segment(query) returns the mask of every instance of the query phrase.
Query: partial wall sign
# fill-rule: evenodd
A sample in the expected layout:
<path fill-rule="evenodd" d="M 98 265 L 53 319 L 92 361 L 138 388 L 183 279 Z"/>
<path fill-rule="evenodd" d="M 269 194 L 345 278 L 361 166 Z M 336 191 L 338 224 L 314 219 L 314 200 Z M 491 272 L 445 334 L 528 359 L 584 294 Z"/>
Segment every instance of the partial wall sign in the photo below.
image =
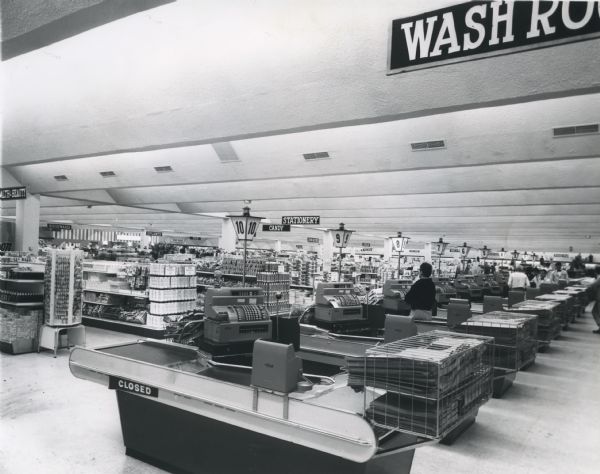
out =
<path fill-rule="evenodd" d="M 320 216 L 282 216 L 282 224 L 287 225 L 320 225 Z"/>
<path fill-rule="evenodd" d="M 292 230 L 291 229 L 290 225 L 274 224 L 263 224 L 262 228 L 263 232 L 289 232 Z"/>
<path fill-rule="evenodd" d="M 146 231 L 146 236 L 161 236 L 164 234 L 160 231 Z"/>
<path fill-rule="evenodd" d="M 389 73 L 395 73 L 517 52 L 600 37 L 600 4 L 596 2 L 574 1 L 482 1 L 478 0 L 449 7 L 406 18 L 393 20 L 389 62 Z"/>
<path fill-rule="evenodd" d="M 72 226 L 70 224 L 54 223 L 48 223 L 47 225 L 47 229 L 50 230 L 54 231 L 67 230 L 72 230 Z"/>
<path fill-rule="evenodd" d="M 26 189 L 23 185 L 22 187 L 16 187 L 0 188 L 0 200 L 11 200 L 26 199 L 27 196 Z"/>

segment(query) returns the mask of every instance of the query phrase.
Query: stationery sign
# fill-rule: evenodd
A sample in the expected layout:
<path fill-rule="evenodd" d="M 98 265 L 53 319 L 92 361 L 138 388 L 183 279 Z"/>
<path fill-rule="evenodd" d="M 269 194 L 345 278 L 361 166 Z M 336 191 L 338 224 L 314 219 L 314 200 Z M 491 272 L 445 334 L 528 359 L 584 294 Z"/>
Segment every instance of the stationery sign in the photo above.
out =
<path fill-rule="evenodd" d="M 27 195 L 26 191 L 26 187 L 22 186 L 20 187 L 14 187 L 0 188 L 0 200 L 13 200 L 26 199 Z"/>
<path fill-rule="evenodd" d="M 72 230 L 72 226 L 70 224 L 52 223 L 48 223 L 47 225 L 47 229 L 50 230 L 54 231 L 67 230 Z"/>
<path fill-rule="evenodd" d="M 494 56 L 595 38 L 600 36 L 600 7 L 597 1 L 484 1 L 478 0 L 459 4 L 406 18 L 393 20 L 392 25 L 389 65 L 389 74 Z"/>
<path fill-rule="evenodd" d="M 289 232 L 292 230 L 291 229 L 290 225 L 274 224 L 263 224 L 262 228 L 263 232 Z"/>
<path fill-rule="evenodd" d="M 287 225 L 320 225 L 320 216 L 282 216 L 282 224 Z"/>

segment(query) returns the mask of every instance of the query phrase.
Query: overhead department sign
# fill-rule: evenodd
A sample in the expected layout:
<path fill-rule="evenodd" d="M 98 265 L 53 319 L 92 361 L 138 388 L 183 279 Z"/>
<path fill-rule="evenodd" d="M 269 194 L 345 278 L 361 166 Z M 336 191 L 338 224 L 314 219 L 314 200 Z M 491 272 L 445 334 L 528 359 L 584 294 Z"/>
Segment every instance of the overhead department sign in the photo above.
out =
<path fill-rule="evenodd" d="M 600 36 L 600 2 L 556 1 L 495 1 L 472 1 L 406 18 L 393 20 L 389 64 L 389 72 L 394 73 L 522 51 L 593 38 Z"/>

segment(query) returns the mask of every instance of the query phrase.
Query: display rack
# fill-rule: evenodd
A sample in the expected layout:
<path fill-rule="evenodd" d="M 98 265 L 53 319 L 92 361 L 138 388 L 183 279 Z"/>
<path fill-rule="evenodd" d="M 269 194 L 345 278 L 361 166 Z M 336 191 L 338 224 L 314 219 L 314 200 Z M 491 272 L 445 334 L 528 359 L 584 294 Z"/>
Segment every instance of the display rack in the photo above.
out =
<path fill-rule="evenodd" d="M 552 301 L 526 300 L 512 305 L 510 311 L 513 313 L 537 315 L 538 317 L 537 331 L 538 351 L 543 353 L 550 345 L 551 341 L 559 336 L 561 332 L 561 318 L 559 310 L 560 303 Z"/>

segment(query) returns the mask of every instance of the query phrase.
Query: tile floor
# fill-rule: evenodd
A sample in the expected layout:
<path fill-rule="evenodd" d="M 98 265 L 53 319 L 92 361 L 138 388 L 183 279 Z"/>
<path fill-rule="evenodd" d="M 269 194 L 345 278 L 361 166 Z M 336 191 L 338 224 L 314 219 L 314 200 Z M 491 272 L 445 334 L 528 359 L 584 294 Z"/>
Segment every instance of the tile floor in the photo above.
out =
<path fill-rule="evenodd" d="M 476 423 L 451 446 L 435 445 L 417 449 L 412 474 L 445 473 L 502 473 L 519 474 L 524 473 L 567 474 L 600 472 L 600 336 L 591 332 L 596 327 L 588 314 L 554 342 L 547 353 L 539 354 L 535 365 L 525 372 L 520 372 L 514 385 L 502 399 L 493 399 L 480 410 Z M 164 471 L 125 456 L 114 393 L 96 384 L 77 379 L 70 374 L 68 367 L 68 352 L 63 349 L 55 360 L 50 352 L 15 356 L 0 354 L 0 474 L 44 473 L 49 474 L 159 473 Z M 136 339 L 132 336 L 88 327 L 88 346 L 94 346 Z"/>

